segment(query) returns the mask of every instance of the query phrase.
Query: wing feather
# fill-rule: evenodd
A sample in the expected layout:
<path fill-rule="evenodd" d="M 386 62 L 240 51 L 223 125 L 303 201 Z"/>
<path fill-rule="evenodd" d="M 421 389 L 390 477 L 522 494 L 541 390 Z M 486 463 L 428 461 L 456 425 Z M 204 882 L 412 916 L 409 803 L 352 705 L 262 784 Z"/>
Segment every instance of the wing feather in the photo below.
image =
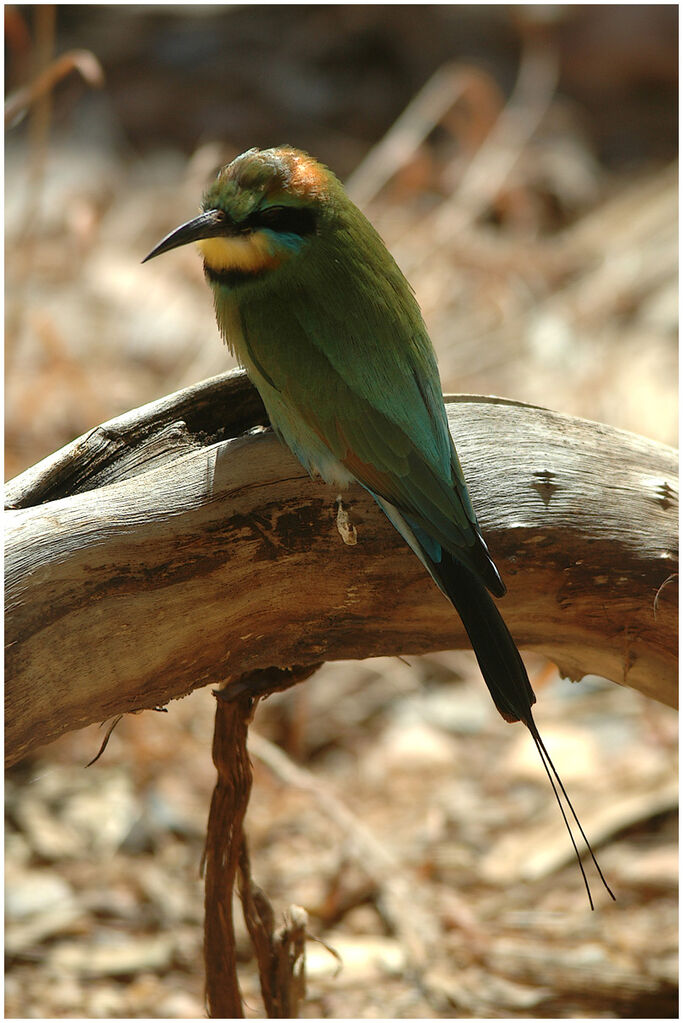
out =
<path fill-rule="evenodd" d="M 278 401 L 269 408 L 275 426 L 296 451 L 305 446 L 296 440 L 302 422 L 367 490 L 396 506 L 407 518 L 483 578 L 494 592 L 501 592 L 502 585 L 480 533 L 449 431 L 434 354 L 418 311 L 408 343 L 395 336 L 401 325 L 386 308 L 384 317 L 363 315 L 362 328 L 365 336 L 361 357 L 344 358 L 344 337 L 356 344 L 362 323 L 352 309 L 340 322 L 326 309 L 324 317 L 310 300 L 274 299 L 270 295 L 266 315 L 264 303 L 253 302 L 242 309 L 242 330 L 252 366 L 268 366 L 268 384 L 278 391 Z M 377 332 L 393 329 L 393 335 L 382 344 Z"/>

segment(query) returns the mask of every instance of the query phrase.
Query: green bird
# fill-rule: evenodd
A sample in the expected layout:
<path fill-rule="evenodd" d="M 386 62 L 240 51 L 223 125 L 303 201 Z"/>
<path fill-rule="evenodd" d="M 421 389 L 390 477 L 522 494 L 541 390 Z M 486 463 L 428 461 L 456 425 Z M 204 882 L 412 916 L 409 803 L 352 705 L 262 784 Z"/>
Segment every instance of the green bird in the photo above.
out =
<path fill-rule="evenodd" d="M 506 590 L 481 533 L 448 426 L 435 354 L 413 291 L 372 225 L 350 200 L 334 173 L 304 152 L 287 146 L 264 150 L 250 149 L 222 169 L 204 196 L 200 215 L 174 230 L 149 253 L 146 260 L 193 241 L 200 248 L 221 334 L 259 391 L 274 429 L 310 473 L 339 488 L 358 481 L 373 497 L 460 615 L 495 705 L 506 722 L 523 721 L 533 737 L 571 837 L 592 908 L 592 897 L 574 838 L 553 778 L 557 781 L 606 888 L 590 846 L 537 729 L 531 709 L 536 699 L 518 650 L 491 596 L 502 597 Z"/>

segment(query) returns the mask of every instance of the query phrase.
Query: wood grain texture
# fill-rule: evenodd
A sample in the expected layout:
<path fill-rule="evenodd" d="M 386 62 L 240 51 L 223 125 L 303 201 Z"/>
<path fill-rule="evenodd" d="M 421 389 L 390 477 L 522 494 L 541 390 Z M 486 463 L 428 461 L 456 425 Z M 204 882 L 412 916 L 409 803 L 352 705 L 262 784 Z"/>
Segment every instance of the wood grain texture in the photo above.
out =
<path fill-rule="evenodd" d="M 336 493 L 308 475 L 268 429 L 261 401 L 242 373 L 219 376 L 103 425 L 9 483 L 6 493 L 6 754 L 9 762 L 65 732 L 118 713 L 159 705 L 205 685 L 228 686 L 248 673 L 333 660 L 468 646 L 457 616 L 368 495 L 358 486 L 346 491 L 343 504 L 358 537 L 355 545 L 344 544 L 337 520 Z M 521 649 L 541 651 L 570 678 L 596 673 L 673 705 L 677 696 L 677 459 L 674 450 L 623 431 L 500 399 L 454 396 L 447 399 L 450 423 L 482 528 L 509 590 L 500 608 Z"/>

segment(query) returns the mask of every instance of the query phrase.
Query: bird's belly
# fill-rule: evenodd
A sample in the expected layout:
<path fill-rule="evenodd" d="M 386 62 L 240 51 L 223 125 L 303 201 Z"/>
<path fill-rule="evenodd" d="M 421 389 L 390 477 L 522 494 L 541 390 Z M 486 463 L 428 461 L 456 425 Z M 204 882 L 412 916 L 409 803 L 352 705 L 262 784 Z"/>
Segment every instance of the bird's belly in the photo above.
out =
<path fill-rule="evenodd" d="M 267 411 L 272 425 L 276 432 L 297 458 L 311 476 L 320 478 L 339 489 L 344 489 L 351 483 L 356 481 L 354 477 L 303 419 L 289 404 L 279 391 L 274 388 L 262 375 L 250 360 L 245 359 L 243 363 L 251 380 L 258 389 Z"/>
<path fill-rule="evenodd" d="M 320 451 L 308 467 L 310 474 L 319 476 L 327 483 L 339 489 L 344 489 L 356 479 L 341 462 L 326 449 L 321 447 Z"/>
<path fill-rule="evenodd" d="M 327 483 L 341 489 L 345 488 L 356 479 L 300 416 L 293 412 L 286 402 L 281 400 L 277 392 L 268 395 L 261 393 L 274 428 L 311 476 L 319 476 Z"/>

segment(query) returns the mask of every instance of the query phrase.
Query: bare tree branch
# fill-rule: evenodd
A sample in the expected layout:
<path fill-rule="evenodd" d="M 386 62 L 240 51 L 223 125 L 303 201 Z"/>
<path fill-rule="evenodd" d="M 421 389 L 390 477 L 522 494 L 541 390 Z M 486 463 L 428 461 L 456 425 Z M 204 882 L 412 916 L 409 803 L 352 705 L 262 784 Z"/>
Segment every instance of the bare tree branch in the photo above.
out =
<path fill-rule="evenodd" d="M 106 423 L 18 477 L 6 489 L 6 752 L 9 763 L 64 732 L 119 713 L 156 706 L 206 684 L 224 685 L 260 670 L 381 654 L 418 653 L 468 645 L 458 618 L 372 500 L 359 486 L 348 489 L 341 512 L 331 489 L 311 479 L 268 429 L 259 397 L 241 372 L 217 377 Z M 501 399 L 455 396 L 447 399 L 451 427 L 485 535 L 509 590 L 500 607 L 521 649 L 543 651 L 571 678 L 596 673 L 670 704 L 676 701 L 677 515 L 675 451 L 627 432 Z"/>

